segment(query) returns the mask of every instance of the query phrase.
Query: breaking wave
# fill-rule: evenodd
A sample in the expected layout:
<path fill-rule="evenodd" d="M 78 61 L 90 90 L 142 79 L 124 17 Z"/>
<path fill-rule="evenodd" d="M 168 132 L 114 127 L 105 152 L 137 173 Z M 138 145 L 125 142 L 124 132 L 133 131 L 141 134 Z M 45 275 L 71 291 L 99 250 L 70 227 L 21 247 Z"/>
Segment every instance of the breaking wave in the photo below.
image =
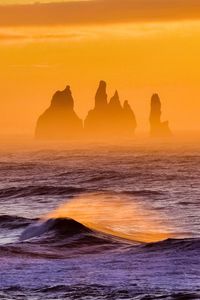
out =
<path fill-rule="evenodd" d="M 98 193 L 94 194 L 90 193 L 91 194 L 84 194 L 67 201 L 66 204 L 62 205 L 52 212 L 43 217 L 44 220 L 59 218 L 70 218 L 94 230 L 107 234 L 136 242 L 155 242 L 174 237 L 174 234 L 170 232 L 167 219 L 164 215 L 162 216 L 149 207 L 145 206 L 129 197 L 128 195 L 119 193 L 120 194 Z"/>
<path fill-rule="evenodd" d="M 54 218 L 42 221 L 32 220 L 15 217 L 6 216 L 5 219 L 10 221 L 10 223 L 14 222 L 13 227 L 17 220 L 23 224 L 29 224 L 26 229 L 22 233 L 18 242 L 13 243 L 0 246 L 0 257 L 6 257 L 4 256 L 15 257 L 39 258 L 48 259 L 58 259 L 74 257 L 86 254 L 94 255 L 98 253 L 104 253 L 108 251 L 126 252 L 128 254 L 145 253 L 149 255 L 153 252 L 162 254 L 167 251 L 172 253 L 177 252 L 189 255 L 198 254 L 200 246 L 200 239 L 167 239 L 163 241 L 148 243 L 142 243 L 138 241 L 122 238 L 118 235 L 110 234 L 92 229 L 70 218 Z M 1 216 L 0 220 L 3 220 L 4 216 Z"/>
<path fill-rule="evenodd" d="M 140 202 L 130 200 L 126 194 L 107 194 L 97 193 L 95 194 L 86 194 L 73 198 L 50 213 L 38 219 L 29 219 L 18 217 L 5 215 L 0 217 L 0 228 L 15 229 L 22 228 L 20 237 L 18 241 L 11 244 L 2 245 L 0 248 L 0 256 L 23 256 L 35 258 L 66 258 L 77 255 L 103 253 L 108 250 L 117 251 L 139 251 L 150 252 L 155 251 L 159 252 L 166 251 L 170 251 L 175 249 L 183 251 L 195 251 L 200 248 L 200 239 L 184 239 L 169 230 L 173 229 L 169 225 L 165 217 L 152 210 L 148 207 L 144 207 Z"/>

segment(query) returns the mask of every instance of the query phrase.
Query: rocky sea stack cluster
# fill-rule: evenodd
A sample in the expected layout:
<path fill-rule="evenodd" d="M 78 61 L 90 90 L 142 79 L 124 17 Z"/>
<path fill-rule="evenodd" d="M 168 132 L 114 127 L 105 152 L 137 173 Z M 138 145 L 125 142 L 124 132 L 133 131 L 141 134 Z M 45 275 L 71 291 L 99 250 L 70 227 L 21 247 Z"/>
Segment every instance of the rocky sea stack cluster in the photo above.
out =
<path fill-rule="evenodd" d="M 117 90 L 112 98 L 108 100 L 105 81 L 100 81 L 95 97 L 95 101 L 94 108 L 89 111 L 85 121 L 83 121 L 79 118 L 74 110 L 74 101 L 69 85 L 62 91 L 57 91 L 53 96 L 50 107 L 38 118 L 35 134 L 36 138 L 42 140 L 72 140 L 89 139 L 93 140 L 126 139 L 130 139 L 134 137 L 135 132 L 137 125 L 135 115 L 127 100 L 126 99 L 122 105 Z M 151 100 L 151 112 L 150 116 L 151 136 L 156 137 L 165 136 L 169 136 L 171 133 L 167 122 L 161 123 L 161 103 L 157 94 L 154 94 Z"/>
<path fill-rule="evenodd" d="M 119 138 L 123 137 L 126 138 L 133 137 L 135 132 L 136 126 L 136 119 L 133 111 L 126 100 L 122 106 L 120 101 L 118 92 L 116 91 L 113 97 L 108 101 L 106 90 L 106 83 L 103 81 L 101 81 L 98 88 L 95 98 L 95 106 L 93 110 L 89 111 L 88 115 L 84 123 L 84 128 L 86 136 L 90 137 L 97 136 L 100 138 L 105 138 L 114 137 Z"/>

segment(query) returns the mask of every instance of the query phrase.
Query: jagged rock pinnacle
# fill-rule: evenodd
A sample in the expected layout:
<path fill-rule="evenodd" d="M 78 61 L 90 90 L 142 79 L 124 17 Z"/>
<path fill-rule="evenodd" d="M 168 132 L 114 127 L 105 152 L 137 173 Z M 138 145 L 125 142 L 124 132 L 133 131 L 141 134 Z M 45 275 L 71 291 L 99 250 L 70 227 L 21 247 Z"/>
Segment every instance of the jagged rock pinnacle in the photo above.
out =
<path fill-rule="evenodd" d="M 50 107 L 39 117 L 36 128 L 36 138 L 41 139 L 62 139 L 75 138 L 81 135 L 83 130 L 82 122 L 78 117 L 74 111 L 74 102 L 69 84 L 63 91 L 57 91 L 53 96 Z"/>
<path fill-rule="evenodd" d="M 120 109 L 122 108 L 121 105 L 118 92 L 117 89 L 114 95 L 110 100 L 109 104 L 110 108 Z"/>
<path fill-rule="evenodd" d="M 161 122 L 161 113 L 162 115 L 161 106 L 161 102 L 158 94 L 154 93 L 151 99 L 151 103 L 150 122 L 150 132 L 152 137 L 162 137 L 171 136 L 171 131 L 170 129 L 167 121 L 165 122 Z"/>
<path fill-rule="evenodd" d="M 106 105 L 107 105 L 107 99 L 106 86 L 106 82 L 104 81 L 100 81 L 99 86 L 96 93 L 95 100 L 95 106 L 96 108 L 100 108 Z"/>

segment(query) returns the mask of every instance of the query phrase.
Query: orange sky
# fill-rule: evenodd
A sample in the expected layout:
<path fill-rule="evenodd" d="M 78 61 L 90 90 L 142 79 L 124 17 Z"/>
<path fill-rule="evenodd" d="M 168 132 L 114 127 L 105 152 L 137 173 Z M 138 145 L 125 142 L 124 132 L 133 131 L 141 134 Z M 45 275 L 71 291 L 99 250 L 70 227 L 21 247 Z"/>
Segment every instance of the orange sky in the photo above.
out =
<path fill-rule="evenodd" d="M 197 0 L 187 1 L 179 1 L 143 0 L 139 1 L 131 0 L 120 1 L 115 0 L 94 1 L 36 5 L 12 5 L 0 7 L 0 59 L 1 65 L 0 80 L 1 84 L 0 117 L 0 134 L 32 133 L 38 115 L 49 105 L 52 94 L 55 90 L 64 88 L 67 84 L 71 85 L 75 101 L 76 111 L 81 117 L 85 117 L 88 110 L 93 106 L 95 93 L 99 79 L 107 80 L 109 96 L 111 97 L 117 87 L 122 100 L 128 99 L 134 109 L 139 125 L 138 130 L 148 130 L 148 118 L 150 97 L 155 92 L 159 92 L 163 105 L 163 118 L 169 119 L 172 129 L 176 130 L 185 129 L 200 129 L 200 88 L 199 84 L 200 74 L 200 21 L 199 4 Z M 5 4 L 21 2 L 28 3 L 28 1 L 12 1 L 6 0 Z M 54 12 L 52 16 L 52 6 Z"/>

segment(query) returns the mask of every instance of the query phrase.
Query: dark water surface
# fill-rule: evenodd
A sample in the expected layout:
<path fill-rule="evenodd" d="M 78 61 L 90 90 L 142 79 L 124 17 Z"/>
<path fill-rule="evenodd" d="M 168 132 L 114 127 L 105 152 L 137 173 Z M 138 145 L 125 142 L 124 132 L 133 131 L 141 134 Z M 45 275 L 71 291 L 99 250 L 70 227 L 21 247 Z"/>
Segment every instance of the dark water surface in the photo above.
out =
<path fill-rule="evenodd" d="M 102 145 L 94 146 L 71 147 L 54 145 L 42 145 L 14 147 L 2 147 L 0 153 L 0 299 L 170 299 L 200 299 L 200 146 L 197 142 L 173 143 L 166 141 L 162 143 L 139 143 L 128 146 L 120 145 L 107 147 Z"/>

